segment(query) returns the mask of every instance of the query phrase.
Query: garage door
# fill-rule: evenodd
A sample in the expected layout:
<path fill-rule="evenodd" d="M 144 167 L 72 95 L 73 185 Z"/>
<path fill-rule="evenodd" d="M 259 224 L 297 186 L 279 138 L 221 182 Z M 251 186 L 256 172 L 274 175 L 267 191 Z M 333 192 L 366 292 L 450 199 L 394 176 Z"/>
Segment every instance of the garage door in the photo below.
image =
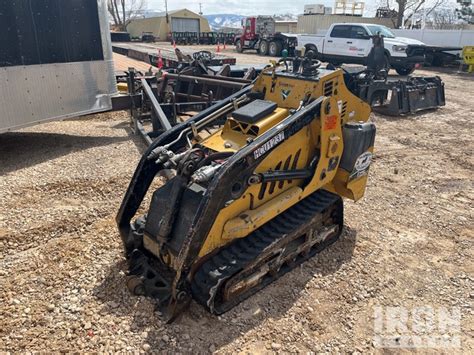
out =
<path fill-rule="evenodd" d="M 199 21 L 199 19 L 179 18 L 174 18 L 173 16 L 172 21 L 172 31 L 175 32 L 200 32 Z"/>

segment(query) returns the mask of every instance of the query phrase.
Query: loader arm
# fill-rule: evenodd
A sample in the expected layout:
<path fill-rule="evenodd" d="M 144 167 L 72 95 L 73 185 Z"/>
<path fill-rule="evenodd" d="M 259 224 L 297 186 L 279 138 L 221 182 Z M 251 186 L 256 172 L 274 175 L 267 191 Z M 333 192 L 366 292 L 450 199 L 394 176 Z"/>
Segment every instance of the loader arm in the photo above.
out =
<path fill-rule="evenodd" d="M 156 148 L 170 143 L 176 140 L 184 129 L 190 128 L 192 124 L 196 123 L 205 118 L 210 114 L 233 102 L 237 98 L 247 94 L 252 89 L 252 85 L 250 85 L 212 106 L 202 111 L 186 121 L 159 136 L 147 149 L 140 160 L 125 194 L 116 217 L 116 221 L 122 238 L 127 238 L 130 232 L 130 222 L 138 210 L 151 184 L 159 171 L 163 169 L 162 165 L 155 164 L 155 162 L 147 159 L 150 153 Z"/>

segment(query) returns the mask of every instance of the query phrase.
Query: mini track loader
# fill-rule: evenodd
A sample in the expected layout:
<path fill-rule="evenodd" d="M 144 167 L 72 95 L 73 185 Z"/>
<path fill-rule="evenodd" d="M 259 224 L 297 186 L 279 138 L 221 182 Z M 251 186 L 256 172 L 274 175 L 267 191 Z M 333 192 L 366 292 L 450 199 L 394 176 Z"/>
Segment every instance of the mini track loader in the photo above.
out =
<path fill-rule="evenodd" d="M 331 70 L 322 68 L 317 60 L 309 58 L 285 58 L 265 69 L 251 85 L 203 111 L 157 138 L 142 157 L 124 198 L 117 219 L 129 264 L 128 286 L 134 293 L 155 297 L 163 317 L 168 321 L 172 320 L 193 298 L 214 314 L 223 313 L 336 241 L 343 230 L 343 197 L 357 201 L 364 195 L 375 139 L 375 125 L 367 122 L 371 110 L 368 104 L 346 89 L 342 69 Z M 146 214 L 134 219 L 154 179 L 164 170 L 172 171 L 175 176 L 153 191 Z"/>

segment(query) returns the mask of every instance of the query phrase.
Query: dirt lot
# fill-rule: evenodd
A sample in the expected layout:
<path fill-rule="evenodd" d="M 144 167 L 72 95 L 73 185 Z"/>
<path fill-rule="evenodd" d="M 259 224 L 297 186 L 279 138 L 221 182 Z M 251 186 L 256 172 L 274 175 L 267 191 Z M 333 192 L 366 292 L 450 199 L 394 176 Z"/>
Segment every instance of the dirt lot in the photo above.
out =
<path fill-rule="evenodd" d="M 447 352 L 474 354 L 473 280 L 473 151 L 474 77 L 446 70 L 441 73 L 421 70 L 420 74 L 440 74 L 446 83 L 447 106 L 439 110 L 404 118 L 372 117 L 377 125 L 376 153 L 366 197 L 358 203 L 346 202 L 346 232 L 335 245 L 221 317 L 212 316 L 195 303 L 172 325 L 160 323 L 151 300 L 130 295 L 124 284 L 126 266 L 114 220 L 119 204 L 144 147 L 139 139 L 130 134 L 127 113 L 101 114 L 84 118 L 45 124 L 0 136 L 0 211 L 0 351 L 162 351 L 187 353 L 208 352 L 308 352 L 358 353 L 381 351 L 374 347 L 374 311 L 377 306 L 403 307 L 410 311 L 419 306 L 460 310 L 460 329 L 453 328 L 449 335 L 460 337 L 461 347 Z M 249 61 L 266 60 L 257 55 L 239 55 Z M 436 329 L 427 335 L 431 338 L 439 333 Z"/>

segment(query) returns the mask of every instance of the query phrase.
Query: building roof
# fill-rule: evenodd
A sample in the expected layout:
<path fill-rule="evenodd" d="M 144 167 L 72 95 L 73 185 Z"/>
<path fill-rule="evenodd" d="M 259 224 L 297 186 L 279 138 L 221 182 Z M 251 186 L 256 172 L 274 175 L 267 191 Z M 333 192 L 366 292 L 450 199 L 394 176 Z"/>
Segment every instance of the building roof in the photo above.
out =
<path fill-rule="evenodd" d="M 198 16 L 202 16 L 188 9 L 184 8 L 181 9 L 171 10 L 168 11 L 168 15 L 172 15 L 179 12 L 183 11 L 187 11 L 192 13 Z M 152 16 L 146 18 L 153 18 L 164 17 L 166 16 L 166 12 L 164 11 L 156 13 Z"/>

